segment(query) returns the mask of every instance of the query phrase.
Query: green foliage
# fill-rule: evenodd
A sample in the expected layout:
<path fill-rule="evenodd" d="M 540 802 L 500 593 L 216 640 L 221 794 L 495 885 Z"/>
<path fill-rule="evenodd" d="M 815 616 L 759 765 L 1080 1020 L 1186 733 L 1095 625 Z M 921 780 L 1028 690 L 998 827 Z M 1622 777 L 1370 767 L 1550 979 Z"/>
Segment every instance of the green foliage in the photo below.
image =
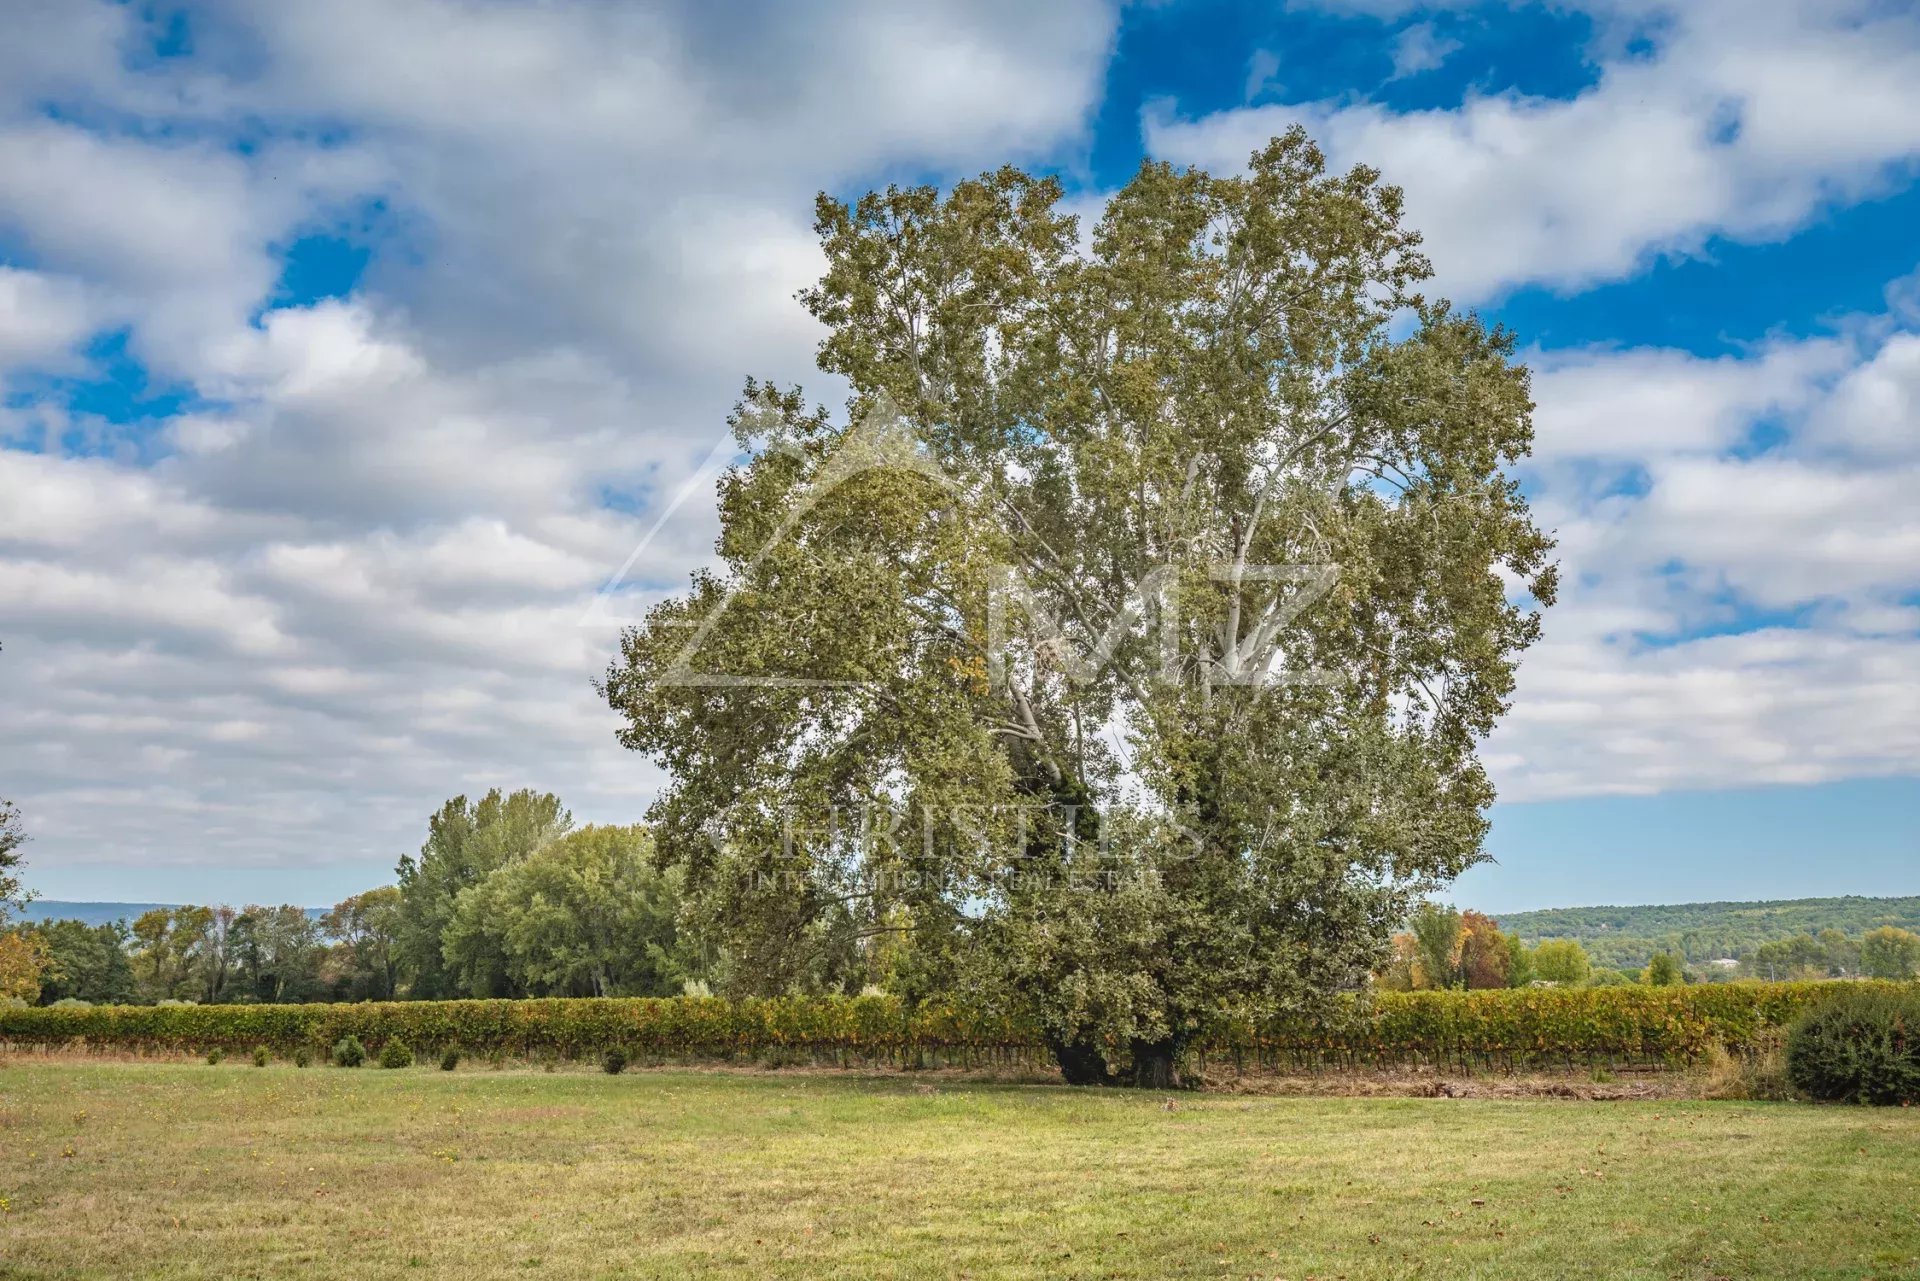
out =
<path fill-rule="evenodd" d="M 205 1056 L 205 1061 L 210 1065 L 218 1065 L 224 1060 L 225 1052 L 223 1048 L 216 1046 L 208 1051 Z"/>
<path fill-rule="evenodd" d="M 382 886 L 343 900 L 326 913 L 319 924 L 326 935 L 339 941 L 345 963 L 339 978 L 349 999 L 391 1000 L 398 994 L 399 938 L 401 927 L 401 890 L 396 886 Z"/>
<path fill-rule="evenodd" d="M 1678 905 L 1618 906 L 1557 909 L 1503 915 L 1501 926 L 1533 942 L 1559 937 L 1583 942 L 1596 964 L 1610 968 L 1643 969 L 1655 952 L 1668 951 L 1697 966 L 1722 958 L 1750 958 L 1763 945 L 1803 935 L 1816 941 L 1829 929 L 1852 940 L 1884 924 L 1920 931 L 1920 896 L 1903 898 L 1844 897 L 1763 902 L 1720 902 Z M 1776 963 L 1774 978 L 1790 978 Z M 1828 973 L 1824 956 L 1818 973 Z M 1769 977 L 1763 968 L 1754 977 Z"/>
<path fill-rule="evenodd" d="M 1892 987 L 1862 983 L 1827 995 L 1796 1019 L 1786 1040 L 1787 1073 L 1794 1087 L 1817 1099 L 1867 1104 L 1900 1105 L 1920 1104 L 1920 990 L 1909 986 Z"/>
<path fill-rule="evenodd" d="M 384 1069 L 397 1069 L 411 1067 L 415 1061 L 415 1057 L 410 1047 L 403 1041 L 396 1039 L 389 1039 L 382 1047 L 378 1060 L 379 1066 Z"/>
<path fill-rule="evenodd" d="M 1683 972 L 1679 961 L 1671 953 L 1661 952 L 1651 958 L 1645 974 L 1645 982 L 1650 986 L 1670 986 L 1683 982 Z"/>
<path fill-rule="evenodd" d="M 1587 982 L 1592 971 L 1587 951 L 1576 941 L 1567 939 L 1545 940 L 1529 952 L 1534 978 L 1572 987 Z"/>
<path fill-rule="evenodd" d="M 80 1044 L 145 1052 L 173 1052 L 264 1045 L 299 1055 L 306 1046 L 335 1043 L 337 1060 L 364 1060 L 363 1043 L 435 1044 L 490 1056 L 592 1058 L 614 1049 L 664 1058 L 745 1058 L 771 1050 L 826 1061 L 920 1062 L 929 1056 L 982 1062 L 1048 1052 L 1044 1030 L 1027 1021 L 937 1002 L 914 1007 L 890 996 L 846 998 L 635 998 L 267 1005 L 0 1009 L 0 1043 L 49 1049 Z M 1494 1066 L 1580 1062 L 1685 1062 L 1720 1044 L 1741 1052 L 1766 1043 L 1806 1007 L 1837 990 L 1833 983 L 1742 983 L 1671 987 L 1553 988 L 1377 993 L 1366 1001 L 1342 1000 L 1324 1017 L 1295 1016 L 1266 1021 L 1215 1020 L 1195 1042 L 1194 1051 L 1281 1065 L 1448 1063 Z M 1861 982 L 1843 990 L 1912 993 L 1911 985 Z"/>
<path fill-rule="evenodd" d="M 13 913 L 24 906 L 25 899 L 18 873 L 22 860 L 20 850 L 27 840 L 19 810 L 10 802 L 0 798 L 0 926 L 5 926 Z"/>
<path fill-rule="evenodd" d="M 1462 977 L 1458 966 L 1462 928 L 1461 915 L 1455 908 L 1423 901 L 1410 917 L 1410 931 L 1413 937 L 1415 964 L 1412 985 L 1420 989 L 1443 989 L 1462 986 Z"/>
<path fill-rule="evenodd" d="M 1846 956 L 1836 957 L 1830 949 L 1828 940 L 1805 932 L 1763 944 L 1743 961 L 1742 969 L 1753 976 L 1773 980 L 1802 980 L 1844 974 Z M 1837 939 L 1845 945 L 1844 935 Z M 1857 963 L 1857 947 L 1853 949 Z"/>
<path fill-rule="evenodd" d="M 294 1047 L 293 1052 L 293 1060 L 296 1068 L 305 1068 L 311 1065 L 312 1059 L 312 1050 L 306 1045 L 302 1044 Z"/>
<path fill-rule="evenodd" d="M 693 961 L 678 929 L 680 871 L 659 872 L 652 864 L 652 840 L 644 827 L 589 826 L 552 840 L 542 848 L 495 870 L 482 882 L 461 891 L 442 940 L 448 973 L 478 996 L 505 986 L 514 995 L 566 996 L 669 995 L 680 991 Z"/>
<path fill-rule="evenodd" d="M 1507 985 L 1516 988 L 1529 986 L 1538 977 L 1533 965 L 1531 952 L 1517 935 L 1503 935 L 1508 954 L 1507 963 Z"/>
<path fill-rule="evenodd" d="M 439 1066 L 442 1071 L 451 1072 L 457 1069 L 461 1057 L 458 1049 L 453 1047 L 445 1048 L 440 1057 Z"/>
<path fill-rule="evenodd" d="M 489 966 L 470 956 L 464 986 L 446 967 L 442 943 L 461 891 L 480 884 L 495 870 L 523 858 L 571 828 L 571 817 L 556 796 L 524 790 L 505 795 L 495 788 L 475 803 L 463 796 L 452 798 L 429 821 L 429 833 L 418 857 L 404 856 L 397 867 L 400 897 L 391 945 L 399 964 L 411 977 L 411 995 L 420 998 L 447 997 L 477 991 L 483 995 L 507 995 L 511 990 L 503 960 Z"/>
<path fill-rule="evenodd" d="M 319 965 L 323 952 L 318 928 L 303 908 L 291 905 L 274 906 L 248 905 L 224 925 L 224 955 L 234 972 L 226 999 L 251 999 L 270 1002 L 303 1001 L 319 994 Z"/>
<path fill-rule="evenodd" d="M 186 999 L 206 1003 L 229 1001 L 298 1001 L 326 995 L 320 970 L 326 951 L 314 923 L 300 907 L 250 905 L 237 911 L 229 906 L 189 906 L 150 909 L 134 920 L 129 935 L 95 933 L 100 948 L 123 939 L 130 953 L 127 960 L 136 993 L 145 1000 Z M 114 964 L 103 956 L 93 967 L 101 983 L 114 983 Z"/>
<path fill-rule="evenodd" d="M 253 1048 L 252 1059 L 254 1066 L 261 1068 L 268 1067 L 272 1054 L 266 1045 L 258 1045 Z"/>
<path fill-rule="evenodd" d="M 1867 933 L 1861 941 L 1860 950 L 1862 970 L 1867 977 L 1879 979 L 1911 979 L 1920 974 L 1920 934 L 1892 926 L 1885 926 Z"/>
<path fill-rule="evenodd" d="M 362 1065 L 366 1058 L 366 1052 L 364 1046 L 358 1037 L 350 1034 L 336 1041 L 332 1054 L 332 1060 L 337 1067 L 356 1068 Z"/>
<path fill-rule="evenodd" d="M 46 945 L 49 961 L 48 973 L 43 978 L 40 1000 L 48 1005 L 63 999 L 78 999 L 101 1004 L 127 1003 L 136 999 L 138 992 L 126 949 L 131 934 L 123 924 L 89 925 L 79 920 L 58 920 L 32 927 Z"/>
<path fill-rule="evenodd" d="M 650 813 L 665 861 L 685 869 L 692 916 L 719 933 L 727 992 L 857 991 L 872 981 L 919 998 L 958 991 L 1002 992 L 1078 1078 L 1173 1059 L 1225 1011 L 1257 1021 L 1326 1006 L 1373 970 L 1413 900 L 1477 862 L 1492 788 L 1477 757 L 1555 589 L 1549 550 L 1510 474 L 1532 442 L 1528 381 L 1509 336 L 1418 296 L 1431 271 L 1402 215 L 1402 195 L 1365 167 L 1331 174 L 1319 149 L 1297 128 L 1256 152 L 1242 177 L 1145 164 L 1082 238 L 1056 180 L 1005 169 L 951 187 L 898 188 L 816 206 L 827 273 L 802 301 L 825 328 L 819 365 L 853 387 L 847 420 L 750 384 L 734 425 L 750 457 L 720 484 L 721 564 L 626 634 L 603 686 L 626 745 L 661 760 L 672 779 Z M 1272 667 L 1335 673 L 1329 681 L 1263 682 Z M 762 682 L 718 687 L 682 678 L 701 671 Z M 922 829 L 894 840 L 895 814 Z M 875 814 L 851 832 L 834 815 Z"/>
<path fill-rule="evenodd" d="M 613 1075 L 621 1074 L 626 1068 L 628 1064 L 627 1056 L 622 1049 L 615 1047 L 607 1050 L 602 1057 L 602 1069 L 606 1074 Z"/>

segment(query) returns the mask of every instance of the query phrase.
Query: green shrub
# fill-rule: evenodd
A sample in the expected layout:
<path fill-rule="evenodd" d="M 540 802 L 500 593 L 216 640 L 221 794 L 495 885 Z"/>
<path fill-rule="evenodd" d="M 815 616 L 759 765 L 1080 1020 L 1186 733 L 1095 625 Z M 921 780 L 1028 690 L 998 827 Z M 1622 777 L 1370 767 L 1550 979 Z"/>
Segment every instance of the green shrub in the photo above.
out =
<path fill-rule="evenodd" d="M 1892 990 L 1851 985 L 1804 1012 L 1793 1024 L 1787 1038 L 1787 1074 L 1793 1086 L 1815 1099 L 1884 1105 L 1920 1104 L 1920 989 Z"/>
<path fill-rule="evenodd" d="M 449 1047 L 444 1050 L 440 1059 L 440 1070 L 450 1072 L 457 1068 L 460 1058 L 460 1052 L 455 1048 Z"/>
<path fill-rule="evenodd" d="M 409 1046 L 405 1042 L 395 1039 L 390 1039 L 383 1045 L 379 1057 L 379 1066 L 384 1069 L 396 1069 L 409 1067 L 414 1064 L 415 1057 Z"/>
<path fill-rule="evenodd" d="M 918 1062 L 1041 1066 L 1051 1061 L 1038 1030 L 1013 1017 L 935 1001 L 914 1005 L 888 995 L 848 998 L 624 998 L 215 1005 L 0 1008 L 0 1047 L 58 1049 L 80 1047 L 175 1055 L 263 1045 L 276 1054 L 321 1056 L 340 1043 L 456 1046 L 488 1063 L 599 1060 L 615 1046 L 631 1061 L 838 1062 L 850 1065 Z M 1254 1070 L 1433 1064 L 1461 1070 L 1697 1063 L 1716 1045 L 1740 1054 L 1777 1039 L 1800 1012 L 1838 990 L 1899 992 L 1912 985 L 1861 981 L 1443 991 L 1379 992 L 1338 1000 L 1322 1013 L 1264 1024 L 1223 1021 L 1196 1039 L 1190 1051 L 1215 1067 L 1225 1060 Z"/>
<path fill-rule="evenodd" d="M 357 1068 L 365 1061 L 366 1053 L 364 1046 L 356 1036 L 349 1035 L 336 1042 L 332 1056 L 335 1066 L 350 1068 Z"/>
<path fill-rule="evenodd" d="M 252 1052 L 252 1060 L 255 1067 L 263 1068 L 269 1065 L 271 1056 L 268 1047 L 261 1045 L 257 1045 Z"/>
<path fill-rule="evenodd" d="M 205 1058 L 206 1062 L 210 1065 L 217 1065 L 221 1063 L 225 1056 L 225 1052 L 223 1048 L 216 1046 L 207 1052 Z"/>
<path fill-rule="evenodd" d="M 310 1048 L 305 1045 L 301 1045 L 295 1048 L 293 1055 L 294 1064 L 298 1068 L 305 1068 L 311 1065 L 312 1055 Z"/>
<path fill-rule="evenodd" d="M 628 1061 L 625 1053 L 617 1047 L 607 1050 L 602 1059 L 602 1068 L 605 1073 L 615 1075 L 622 1073 L 627 1066 Z"/>

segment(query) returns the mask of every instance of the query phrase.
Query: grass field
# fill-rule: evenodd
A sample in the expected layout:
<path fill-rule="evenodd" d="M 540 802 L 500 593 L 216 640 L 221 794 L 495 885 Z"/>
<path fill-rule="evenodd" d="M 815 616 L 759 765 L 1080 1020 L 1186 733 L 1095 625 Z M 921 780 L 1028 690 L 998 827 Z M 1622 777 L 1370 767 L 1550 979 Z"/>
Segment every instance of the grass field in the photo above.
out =
<path fill-rule="evenodd" d="M 0 1072 L 0 1277 L 312 1278 L 558 1276 L 1527 1278 L 1920 1277 L 1920 1113 L 1779 1104 L 1288 1098 L 1150 1094 L 831 1075 L 376 1070 L 14 1060 Z"/>

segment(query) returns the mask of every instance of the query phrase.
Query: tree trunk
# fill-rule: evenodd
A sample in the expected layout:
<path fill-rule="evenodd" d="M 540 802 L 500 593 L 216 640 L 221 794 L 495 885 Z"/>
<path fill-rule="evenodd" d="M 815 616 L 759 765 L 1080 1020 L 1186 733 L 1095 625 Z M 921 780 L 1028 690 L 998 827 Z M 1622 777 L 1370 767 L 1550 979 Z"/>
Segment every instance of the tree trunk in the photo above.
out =
<path fill-rule="evenodd" d="M 1112 1074 L 1108 1071 L 1104 1057 L 1097 1047 L 1085 1041 L 1068 1042 L 1049 1036 L 1048 1045 L 1066 1082 L 1071 1085 L 1104 1085 L 1113 1083 Z"/>
<path fill-rule="evenodd" d="M 1136 1040 L 1132 1043 L 1131 1084 L 1137 1088 L 1156 1089 L 1175 1089 L 1180 1085 L 1176 1069 L 1177 1045 L 1171 1040 L 1152 1042 Z"/>

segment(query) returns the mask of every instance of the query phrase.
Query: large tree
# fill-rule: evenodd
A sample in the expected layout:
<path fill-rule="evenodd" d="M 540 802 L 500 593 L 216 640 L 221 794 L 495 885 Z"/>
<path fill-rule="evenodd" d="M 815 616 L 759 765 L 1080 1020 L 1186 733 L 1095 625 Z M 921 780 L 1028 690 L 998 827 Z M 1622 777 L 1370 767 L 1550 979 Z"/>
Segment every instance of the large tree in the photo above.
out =
<path fill-rule="evenodd" d="M 396 996 L 398 967 L 397 940 L 401 925 L 401 893 L 397 886 L 382 886 L 342 900 L 323 916 L 319 925 L 326 936 L 337 941 L 343 963 L 338 977 L 349 999 L 393 1000 Z"/>
<path fill-rule="evenodd" d="M 442 945 L 449 970 L 467 990 L 479 996 L 505 990 L 521 996 L 662 996 L 679 994 L 695 959 L 678 927 L 678 871 L 658 871 L 651 863 L 652 840 L 644 827 L 589 826 L 571 832 L 460 893 Z"/>
<path fill-rule="evenodd" d="M 49 969 L 39 997 L 43 1004 L 69 998 L 100 1004 L 127 1004 L 138 998 L 134 975 L 126 951 L 131 934 L 124 921 L 93 926 L 79 920 L 67 919 L 42 924 L 36 928 L 47 947 Z"/>
<path fill-rule="evenodd" d="M 394 949 L 415 998 L 441 998 L 471 994 L 446 968 L 442 938 L 453 917 L 456 897 L 500 867 L 524 857 L 571 829 L 571 816 L 555 795 L 523 789 L 507 795 L 495 788 L 475 802 L 462 795 L 449 800 L 429 820 L 429 831 L 418 858 L 403 855 L 397 868 L 400 897 Z"/>
<path fill-rule="evenodd" d="M 12 914 L 24 906 L 27 896 L 23 891 L 18 873 L 22 861 L 21 848 L 27 839 L 18 809 L 10 802 L 0 798 L 0 926 L 4 926 Z"/>
<path fill-rule="evenodd" d="M 1491 788 L 1475 752 L 1509 697 L 1515 664 L 1554 589 L 1549 550 L 1509 472 L 1531 445 L 1529 383 L 1508 336 L 1417 292 L 1430 270 L 1393 189 L 1364 167 L 1336 176 L 1297 129 L 1255 154 L 1246 176 L 1226 178 L 1149 163 L 1114 196 L 1084 242 L 1055 181 L 1005 169 L 953 187 L 896 189 L 817 207 L 827 273 L 802 301 L 827 328 L 818 363 L 854 389 L 844 417 L 752 383 L 733 425 L 748 459 L 720 482 L 721 564 L 626 634 L 604 685 L 628 746 L 654 755 L 672 775 L 652 811 L 663 858 L 685 866 L 697 911 L 724 935 L 735 987 L 770 992 L 804 984 L 821 954 L 886 941 L 891 984 L 910 996 L 945 989 L 1037 1019 L 1070 1081 L 1169 1082 L 1183 1048 L 1222 1019 L 1327 1010 L 1329 994 L 1363 981 L 1413 900 L 1478 860 Z"/>
<path fill-rule="evenodd" d="M 251 999 L 271 1003 L 288 1003 L 314 999 L 318 994 L 320 965 L 324 952 L 318 926 L 303 908 L 293 905 L 265 906 L 248 904 L 231 922 L 228 946 L 232 964 Z"/>

